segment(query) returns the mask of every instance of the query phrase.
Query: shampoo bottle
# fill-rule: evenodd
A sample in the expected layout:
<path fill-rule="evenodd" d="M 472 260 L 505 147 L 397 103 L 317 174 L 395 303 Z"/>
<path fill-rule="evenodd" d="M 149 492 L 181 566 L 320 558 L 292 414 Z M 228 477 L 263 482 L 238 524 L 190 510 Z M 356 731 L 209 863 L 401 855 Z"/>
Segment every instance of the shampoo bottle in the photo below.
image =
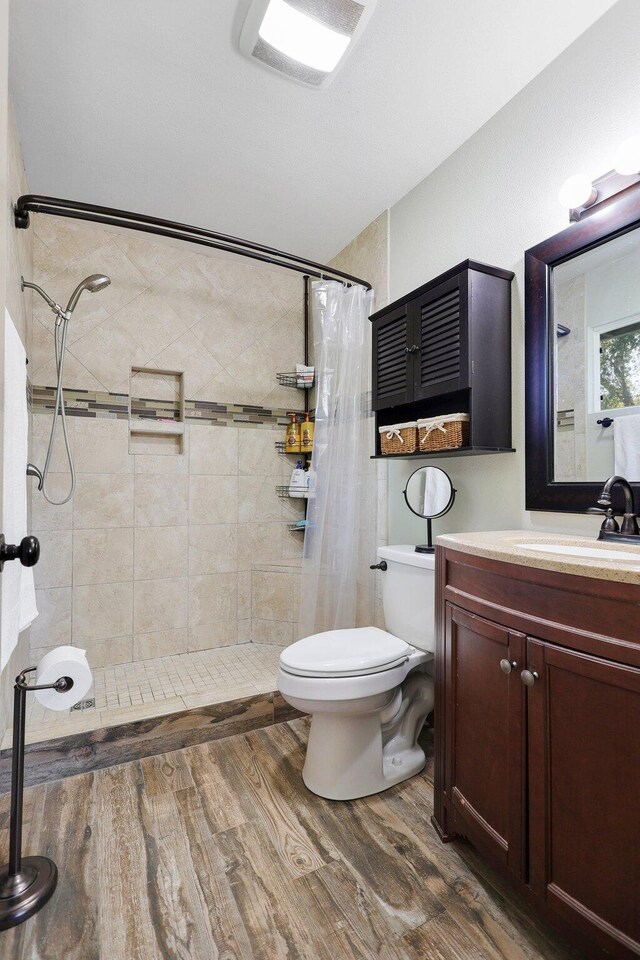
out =
<path fill-rule="evenodd" d="M 293 498 L 303 498 L 307 496 L 307 485 L 306 474 L 303 468 L 302 462 L 298 461 L 292 472 L 289 487 L 289 496 Z"/>
<path fill-rule="evenodd" d="M 315 472 L 312 464 L 310 464 L 306 472 L 306 482 L 307 486 L 306 497 L 309 499 L 313 499 L 315 496 Z"/>
<path fill-rule="evenodd" d="M 300 426 L 297 422 L 296 414 L 294 413 L 287 414 L 291 417 L 291 421 L 287 426 L 285 438 L 285 452 L 290 453 L 297 453 L 301 452 Z"/>
<path fill-rule="evenodd" d="M 305 453 L 309 453 L 313 451 L 314 431 L 314 424 L 310 421 L 308 411 L 305 414 L 305 419 L 301 426 L 301 452 Z"/>

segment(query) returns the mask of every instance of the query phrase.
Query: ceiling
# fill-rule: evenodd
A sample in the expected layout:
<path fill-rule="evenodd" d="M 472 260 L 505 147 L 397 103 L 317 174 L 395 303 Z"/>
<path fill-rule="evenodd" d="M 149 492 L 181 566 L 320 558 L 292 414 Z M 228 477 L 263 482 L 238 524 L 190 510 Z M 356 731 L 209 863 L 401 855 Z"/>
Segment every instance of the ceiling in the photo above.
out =
<path fill-rule="evenodd" d="M 248 238 L 322 261 L 329 259 L 384 209 L 389 207 L 445 159 L 608 8 L 612 0 L 381 0 L 360 41 L 328 88 L 320 91 L 299 86 L 266 70 L 238 53 L 237 38 L 249 0 L 13 0 L 11 7 L 11 86 L 31 191 L 152 214 Z"/>

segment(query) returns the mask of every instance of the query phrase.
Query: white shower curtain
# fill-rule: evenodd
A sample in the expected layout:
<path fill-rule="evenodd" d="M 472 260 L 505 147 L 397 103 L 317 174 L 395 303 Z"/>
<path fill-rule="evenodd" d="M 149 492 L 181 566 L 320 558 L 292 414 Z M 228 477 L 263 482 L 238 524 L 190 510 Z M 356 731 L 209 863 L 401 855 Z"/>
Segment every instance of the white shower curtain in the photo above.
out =
<path fill-rule="evenodd" d="M 374 430 L 370 391 L 371 339 L 369 315 L 372 311 L 373 293 L 359 285 L 347 286 L 335 281 L 313 282 L 311 299 L 316 385 L 315 432 L 303 562 L 299 633 L 301 637 L 325 630 L 373 624 L 375 579 L 368 566 L 376 561 L 376 470 L 370 456 L 374 449 Z"/>

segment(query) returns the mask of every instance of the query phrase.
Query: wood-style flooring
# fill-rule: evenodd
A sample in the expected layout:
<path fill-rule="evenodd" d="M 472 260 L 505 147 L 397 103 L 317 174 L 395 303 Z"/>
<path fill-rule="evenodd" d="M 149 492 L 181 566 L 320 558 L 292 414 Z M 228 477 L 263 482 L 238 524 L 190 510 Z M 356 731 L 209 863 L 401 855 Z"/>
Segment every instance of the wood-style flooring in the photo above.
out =
<path fill-rule="evenodd" d="M 26 792 L 25 854 L 46 854 L 57 862 L 61 876 L 56 894 L 40 913 L 23 925 L 0 934 L 0 959 L 11 960 L 425 960 L 565 960 L 576 957 L 548 926 L 535 918 L 466 844 L 441 845 L 429 821 L 432 808 L 431 769 L 381 795 L 348 803 L 327 802 L 308 793 L 300 779 L 308 721 L 295 721 L 30 788 Z M 0 860 L 7 860 L 8 796 L 0 801 Z"/>

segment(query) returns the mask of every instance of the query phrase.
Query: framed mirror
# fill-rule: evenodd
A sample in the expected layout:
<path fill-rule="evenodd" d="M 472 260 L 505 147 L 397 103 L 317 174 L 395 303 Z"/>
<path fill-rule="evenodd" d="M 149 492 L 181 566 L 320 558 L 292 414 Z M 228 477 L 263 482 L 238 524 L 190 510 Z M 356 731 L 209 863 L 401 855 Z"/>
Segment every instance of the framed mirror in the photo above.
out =
<path fill-rule="evenodd" d="M 640 503 L 640 184 L 635 184 L 596 206 L 590 215 L 525 253 L 526 469 L 526 509 L 582 513 L 595 505 L 605 480 L 618 471 L 628 478 Z"/>
<path fill-rule="evenodd" d="M 422 466 L 415 470 L 409 477 L 404 492 L 405 501 L 410 510 L 416 515 L 427 521 L 427 531 L 428 543 L 416 546 L 416 552 L 433 553 L 435 549 L 432 540 L 432 521 L 448 513 L 454 503 L 456 492 L 447 473 L 440 468 L 431 466 Z"/>

